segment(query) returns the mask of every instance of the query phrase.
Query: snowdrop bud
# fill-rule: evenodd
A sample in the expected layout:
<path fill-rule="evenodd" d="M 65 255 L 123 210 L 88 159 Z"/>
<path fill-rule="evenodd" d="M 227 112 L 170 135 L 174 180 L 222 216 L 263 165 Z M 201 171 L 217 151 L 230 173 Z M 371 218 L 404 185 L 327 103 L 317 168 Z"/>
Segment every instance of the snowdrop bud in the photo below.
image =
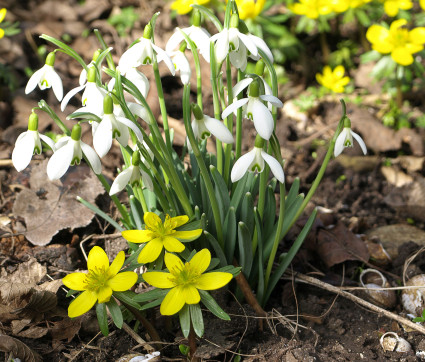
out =
<path fill-rule="evenodd" d="M 105 96 L 103 103 L 103 108 L 105 116 L 107 114 L 112 114 L 113 112 L 113 100 L 111 96 L 107 95 L 108 96 Z"/>
<path fill-rule="evenodd" d="M 198 104 L 194 103 L 192 103 L 191 107 L 194 115 L 197 120 L 202 120 L 204 117 L 204 115 L 201 110 Z"/>
<path fill-rule="evenodd" d="M 55 60 L 55 53 L 53 52 L 51 52 L 47 55 L 45 63 L 46 64 L 50 66 L 54 66 Z"/>
<path fill-rule="evenodd" d="M 259 84 L 257 80 L 253 80 L 249 86 L 249 91 L 248 93 L 250 97 L 259 97 L 260 89 Z"/>
<path fill-rule="evenodd" d="M 101 49 L 97 49 L 94 53 L 92 59 L 95 63 L 101 53 L 102 52 Z"/>
<path fill-rule="evenodd" d="M 28 126 L 28 130 L 31 131 L 38 131 L 38 115 L 35 113 L 33 111 L 29 117 Z"/>
<path fill-rule="evenodd" d="M 345 117 L 344 122 L 344 128 L 351 128 L 351 120 L 347 117 Z"/>
<path fill-rule="evenodd" d="M 192 21 L 192 25 L 197 26 L 197 27 L 201 26 L 202 18 L 200 11 L 196 9 L 194 9 L 193 14 Z"/>
<path fill-rule="evenodd" d="M 230 27 L 233 28 L 238 28 L 239 24 L 239 18 L 237 14 L 232 14 L 230 21 Z"/>
<path fill-rule="evenodd" d="M 71 135 L 71 139 L 75 141 L 80 141 L 81 137 L 81 126 L 79 124 L 75 124 L 72 129 Z"/>
<path fill-rule="evenodd" d="M 186 50 L 187 46 L 186 42 L 184 41 L 183 41 L 179 48 L 179 51 L 184 52 Z"/>
<path fill-rule="evenodd" d="M 141 158 L 140 153 L 138 149 L 137 149 L 133 152 L 132 159 L 132 165 L 134 166 L 138 166 L 141 160 Z"/>
<path fill-rule="evenodd" d="M 150 22 L 145 26 L 143 36 L 145 39 L 151 39 L 152 35 L 152 26 Z"/>
<path fill-rule="evenodd" d="M 255 145 L 253 145 L 257 148 L 261 148 L 262 149 L 264 147 L 265 141 L 261 136 L 257 134 L 255 140 Z"/>
<path fill-rule="evenodd" d="M 260 59 L 260 60 L 257 61 L 254 72 L 256 74 L 259 76 L 263 76 L 265 67 L 264 61 Z"/>
<path fill-rule="evenodd" d="M 88 82 L 95 83 L 96 81 L 96 68 L 94 67 L 90 67 L 88 72 L 87 79 Z"/>

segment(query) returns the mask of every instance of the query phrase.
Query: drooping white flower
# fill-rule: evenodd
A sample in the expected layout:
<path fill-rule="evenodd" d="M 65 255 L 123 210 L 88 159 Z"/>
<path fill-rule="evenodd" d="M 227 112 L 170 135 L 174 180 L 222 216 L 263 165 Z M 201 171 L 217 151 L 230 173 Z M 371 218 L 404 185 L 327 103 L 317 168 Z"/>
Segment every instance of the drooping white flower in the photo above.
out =
<path fill-rule="evenodd" d="M 144 120 L 145 122 L 149 124 L 150 120 L 149 115 L 144 106 L 141 105 L 137 103 L 131 102 L 126 102 L 127 107 L 128 107 L 132 114 L 137 116 Z M 120 104 L 118 103 L 114 103 L 114 107 L 113 112 L 116 117 L 121 117 L 126 118 L 126 116 Z"/>
<path fill-rule="evenodd" d="M 180 71 L 180 76 L 181 80 L 184 85 L 189 83 L 191 75 L 191 70 L 189 62 L 184 53 L 184 52 L 185 51 L 180 49 L 170 54 L 170 56 L 175 67 L 176 71 Z"/>
<path fill-rule="evenodd" d="M 42 90 L 49 88 L 52 88 L 55 95 L 59 102 L 63 99 L 63 87 L 61 79 L 54 69 L 55 55 L 52 51 L 47 57 L 45 65 L 40 69 L 35 72 L 30 78 L 27 84 L 25 89 L 25 93 L 27 94 L 33 91 L 37 85 Z"/>
<path fill-rule="evenodd" d="M 239 180 L 244 176 L 246 172 L 253 172 L 255 171 L 262 172 L 266 161 L 271 170 L 273 174 L 279 182 L 284 183 L 285 179 L 283 169 L 279 162 L 273 157 L 265 152 L 261 147 L 254 147 L 251 151 L 240 157 L 235 163 L 232 169 L 231 174 L 231 179 L 233 183 Z"/>
<path fill-rule="evenodd" d="M 116 138 L 123 147 L 127 146 L 129 138 L 129 127 L 133 130 L 137 138 L 142 142 L 143 136 L 141 132 L 135 124 L 127 118 L 121 117 L 116 117 L 113 113 L 113 102 L 111 96 L 107 95 L 104 100 L 104 114 L 100 123 L 98 124 L 93 137 L 93 146 L 99 156 L 104 157 L 109 151 L 112 145 L 113 138 Z"/>
<path fill-rule="evenodd" d="M 60 139 L 56 144 L 57 149 L 50 159 L 47 166 L 47 173 L 50 180 L 60 179 L 67 171 L 70 165 L 79 165 L 84 154 L 87 159 L 91 167 L 96 174 L 100 174 L 102 170 L 100 159 L 94 150 L 88 145 L 81 141 L 81 126 L 77 124 L 74 126 L 70 137 L 67 136 Z"/>
<path fill-rule="evenodd" d="M 239 108 L 244 106 L 244 116 L 251 119 L 254 123 L 255 129 L 262 138 L 266 140 L 270 139 L 274 129 L 274 122 L 273 117 L 269 109 L 262 101 L 268 102 L 277 107 L 282 107 L 283 103 L 278 98 L 271 95 L 259 95 L 259 86 L 258 81 L 252 81 L 249 86 L 248 97 L 236 101 L 229 105 L 222 113 L 222 118 L 226 118 L 230 114 Z M 240 86 L 237 93 L 233 95 L 235 96 L 244 88 Z M 244 79 L 245 83 L 249 82 Z"/>
<path fill-rule="evenodd" d="M 87 78 L 87 83 L 83 85 L 77 87 L 69 91 L 65 96 L 61 104 L 61 110 L 64 111 L 69 101 L 73 96 L 79 92 L 84 89 L 82 97 L 82 102 L 83 108 L 78 109 L 77 112 L 89 112 L 94 114 L 100 117 L 103 115 L 103 100 L 106 95 L 106 90 L 102 88 L 96 84 L 96 71 L 95 67 L 90 67 Z"/>
<path fill-rule="evenodd" d="M 32 158 L 33 154 L 40 154 L 42 150 L 41 139 L 55 152 L 55 145 L 53 140 L 48 137 L 44 135 L 39 134 L 38 129 L 38 116 L 34 113 L 32 113 L 29 118 L 28 126 L 28 130 L 19 135 L 16 141 L 14 149 L 12 153 L 12 162 L 17 171 L 19 172 L 26 168 L 29 164 Z"/>
<path fill-rule="evenodd" d="M 259 49 L 264 52 L 269 61 L 273 64 L 274 60 L 273 54 L 272 53 L 270 49 L 267 45 L 265 41 L 261 38 L 252 34 L 248 33 L 247 35 L 252 42 L 254 43 L 257 48 L 257 50 Z M 258 55 L 255 56 L 252 52 L 248 55 L 254 60 L 259 60 L 261 56 L 260 55 L 258 51 Z"/>
<path fill-rule="evenodd" d="M 164 50 L 155 45 L 151 39 L 152 35 L 152 28 L 149 22 L 145 28 L 143 37 L 139 38 L 139 41 L 130 48 L 124 52 L 119 61 L 119 67 L 125 74 L 129 68 L 134 68 L 146 64 L 152 64 L 154 58 L 154 51 L 157 55 L 157 62 L 163 61 L 169 69 L 172 74 L 175 75 L 175 69 L 173 64 L 170 58 Z"/>
<path fill-rule="evenodd" d="M 121 71 L 121 70 L 118 66 L 115 71 L 119 71 L 124 76 L 135 85 L 145 99 L 147 97 L 150 87 L 149 81 L 145 75 L 134 67 L 127 68 L 125 73 Z M 115 85 L 115 78 L 112 78 L 108 84 L 108 89 L 111 93 Z"/>
<path fill-rule="evenodd" d="M 353 147 L 353 136 L 357 140 L 365 156 L 367 153 L 367 149 L 365 144 L 362 138 L 356 133 L 351 130 L 351 122 L 348 118 L 344 118 L 344 127 L 343 129 L 335 141 L 334 154 L 335 157 L 339 156 L 346 147 Z"/>
<path fill-rule="evenodd" d="M 192 127 L 194 135 L 198 139 L 204 139 L 212 134 L 219 140 L 224 143 L 229 144 L 233 143 L 234 141 L 232 133 L 229 130 L 224 124 L 224 123 L 214 118 L 204 115 L 197 104 L 192 104 L 192 110 L 195 117 L 192 121 Z"/>
<path fill-rule="evenodd" d="M 132 163 L 129 167 L 118 174 L 113 183 L 110 190 L 109 194 L 113 195 L 123 190 L 128 183 L 132 186 L 138 185 L 141 180 L 146 187 L 153 192 L 153 185 L 151 177 L 145 172 L 141 169 L 139 165 L 140 161 L 140 153 L 138 149 L 133 153 L 132 159 Z"/>
<path fill-rule="evenodd" d="M 201 15 L 198 10 L 196 10 L 193 17 L 193 25 L 189 27 L 181 29 L 177 28 L 173 34 L 168 41 L 165 49 L 168 54 L 174 51 L 179 48 L 180 44 L 184 39 L 184 37 L 181 32 L 182 31 L 192 40 L 198 49 L 200 53 L 209 64 L 210 60 L 210 38 L 211 36 L 209 32 L 200 26 Z M 187 47 L 190 49 L 190 46 Z"/>

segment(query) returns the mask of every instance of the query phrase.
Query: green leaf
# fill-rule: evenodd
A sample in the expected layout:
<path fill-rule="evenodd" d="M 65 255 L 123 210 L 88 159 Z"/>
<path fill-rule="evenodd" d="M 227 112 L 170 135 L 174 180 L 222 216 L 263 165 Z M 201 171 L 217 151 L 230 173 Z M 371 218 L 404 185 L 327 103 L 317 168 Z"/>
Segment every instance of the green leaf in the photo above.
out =
<path fill-rule="evenodd" d="M 114 220 L 108 215 L 102 211 L 96 206 L 92 204 L 78 196 L 77 195 L 77 200 L 91 210 L 96 214 L 108 222 L 113 226 L 120 232 L 124 231 L 124 229 Z"/>
<path fill-rule="evenodd" d="M 101 122 L 101 118 L 94 114 L 89 112 L 75 112 L 67 116 L 67 118 L 68 120 L 77 118 L 86 119 L 98 122 L 98 123 Z"/>
<path fill-rule="evenodd" d="M 234 192 L 232 194 L 231 200 L 230 207 L 234 207 L 236 211 L 238 207 L 243 195 L 246 193 L 245 188 L 246 183 L 249 175 L 245 175 L 244 177 L 237 182 L 236 188 Z"/>
<path fill-rule="evenodd" d="M 162 298 L 163 299 L 170 289 L 159 289 L 155 288 L 155 289 L 139 294 L 136 295 L 133 299 L 133 301 L 138 302 L 144 302 Z"/>
<path fill-rule="evenodd" d="M 219 318 L 223 320 L 230 320 L 230 318 L 228 314 L 224 312 L 222 308 L 218 305 L 214 298 L 206 291 L 202 290 L 199 290 L 199 291 L 201 298 L 202 303 L 206 306 L 209 311 Z"/>
<path fill-rule="evenodd" d="M 195 304 L 190 304 L 189 307 L 192 325 L 195 333 L 198 337 L 202 337 L 204 333 L 204 323 L 201 309 L 199 303 Z"/>
<path fill-rule="evenodd" d="M 131 291 L 118 292 L 116 291 L 112 293 L 117 299 L 139 310 L 141 307 L 138 303 L 134 301 L 134 299 L 137 295 L 137 294 Z"/>
<path fill-rule="evenodd" d="M 226 258 L 228 263 L 232 263 L 233 261 L 236 244 L 237 231 L 236 220 L 235 207 L 231 206 L 225 219 L 224 226 L 223 230 L 224 230 L 225 245 L 224 246 Z"/>
<path fill-rule="evenodd" d="M 130 215 L 133 219 L 135 226 L 136 229 L 141 230 L 143 225 L 143 220 L 142 222 L 143 214 L 143 210 L 137 198 L 133 195 L 132 194 L 129 198 L 130 204 L 130 208 L 131 212 Z"/>
<path fill-rule="evenodd" d="M 155 300 L 149 303 L 143 305 L 140 309 L 141 310 L 145 310 L 153 308 L 161 304 L 163 299 L 157 299 L 159 300 Z"/>
<path fill-rule="evenodd" d="M 190 331 L 190 318 L 189 305 L 187 304 L 185 304 L 179 313 L 179 319 L 182 333 L 185 338 L 188 338 Z"/>
<path fill-rule="evenodd" d="M 256 207 L 254 210 L 254 217 L 257 233 L 257 254 L 256 252 L 257 260 L 258 277 L 257 294 L 257 299 L 261 301 L 263 297 L 264 293 L 265 284 L 264 283 L 264 278 L 263 255 L 263 239 L 261 231 L 261 218 Z M 273 196 L 273 200 L 275 203 L 274 196 Z M 275 220 L 275 214 L 273 218 Z"/>
<path fill-rule="evenodd" d="M 240 221 L 242 221 L 248 228 L 250 234 L 252 234 L 253 230 L 254 222 L 254 216 L 253 214 L 254 204 L 252 196 L 250 192 L 247 192 L 242 202 L 240 213 Z"/>
<path fill-rule="evenodd" d="M 102 333 L 104 336 L 108 336 L 109 332 L 108 324 L 108 320 L 105 303 L 97 303 L 96 308 L 97 319 L 99 324 L 100 329 Z"/>
<path fill-rule="evenodd" d="M 223 178 L 219 172 L 218 171 L 216 167 L 212 166 L 210 166 L 210 168 L 211 174 L 215 184 L 215 190 L 216 196 L 218 200 L 220 208 L 221 222 L 223 223 L 225 215 L 224 213 L 229 209 L 230 205 L 230 201 L 229 192 L 227 188 L 226 184 Z"/>
<path fill-rule="evenodd" d="M 266 196 L 265 207 L 263 217 L 263 237 L 268 238 L 273 229 L 274 224 L 276 219 L 276 201 L 274 193 L 274 188 L 269 185 L 266 190 Z"/>
<path fill-rule="evenodd" d="M 226 266 L 227 264 L 227 260 L 221 247 L 217 240 L 214 237 L 214 236 L 207 231 L 205 229 L 204 234 L 214 250 L 215 253 L 219 259 L 221 267 L 222 266 Z"/>
<path fill-rule="evenodd" d="M 243 222 L 238 222 L 238 234 L 239 256 L 239 264 L 241 265 L 244 275 L 248 278 L 250 274 L 252 266 L 253 261 L 252 248 L 252 244 L 251 235 L 247 227 Z"/>
<path fill-rule="evenodd" d="M 292 185 L 286 197 L 285 204 L 286 204 L 286 208 L 289 209 L 295 200 L 299 193 L 300 181 L 301 180 L 297 177 L 292 184 Z"/>
<path fill-rule="evenodd" d="M 111 315 L 113 321 L 116 326 L 117 327 L 121 329 L 123 324 L 123 318 L 121 310 L 114 298 L 111 298 L 106 304 Z"/>

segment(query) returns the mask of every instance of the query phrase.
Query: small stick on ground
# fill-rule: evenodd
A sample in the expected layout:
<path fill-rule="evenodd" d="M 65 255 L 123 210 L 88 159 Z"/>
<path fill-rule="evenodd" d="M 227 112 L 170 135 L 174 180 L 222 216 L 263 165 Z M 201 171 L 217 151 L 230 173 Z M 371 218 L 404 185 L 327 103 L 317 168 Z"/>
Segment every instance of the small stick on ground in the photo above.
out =
<path fill-rule="evenodd" d="M 315 278 L 311 277 L 301 274 L 296 274 L 295 281 L 299 281 L 308 284 L 313 285 L 326 290 L 337 294 L 350 300 L 384 316 L 391 319 L 396 321 L 401 324 L 405 325 L 425 335 L 425 327 L 421 325 L 415 323 L 407 319 L 389 311 L 379 307 L 358 297 L 354 295 L 329 284 L 321 281 Z"/>

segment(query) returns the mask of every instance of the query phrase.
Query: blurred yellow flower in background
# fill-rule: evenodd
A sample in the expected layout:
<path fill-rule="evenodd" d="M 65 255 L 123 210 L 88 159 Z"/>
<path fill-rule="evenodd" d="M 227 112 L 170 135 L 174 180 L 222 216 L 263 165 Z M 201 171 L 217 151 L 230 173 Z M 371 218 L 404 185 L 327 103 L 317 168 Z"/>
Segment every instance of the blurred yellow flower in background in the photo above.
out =
<path fill-rule="evenodd" d="M 244 20 L 249 19 L 254 19 L 260 14 L 263 9 L 265 4 L 265 0 L 236 0 L 237 8 L 238 6 L 239 15 L 240 19 Z"/>
<path fill-rule="evenodd" d="M 7 11 L 7 9 L 6 8 L 2 8 L 1 10 L 0 8 L 0 24 L 4 19 L 6 15 Z M 4 37 L 4 31 L 1 27 L 0 30 L 0 39 Z"/>
<path fill-rule="evenodd" d="M 333 10 L 332 2 L 327 0 L 300 0 L 300 2 L 289 6 L 288 7 L 291 11 L 298 15 L 303 15 L 309 18 L 313 19 L 317 19 L 321 15 L 325 15 L 330 14 Z"/>
<path fill-rule="evenodd" d="M 342 65 L 338 65 L 333 71 L 328 65 L 323 68 L 323 74 L 316 74 L 316 79 L 319 84 L 328 89 L 336 93 L 340 93 L 344 92 L 344 87 L 349 83 L 350 79 L 348 76 L 344 76 L 345 74 L 345 69 Z"/>
<path fill-rule="evenodd" d="M 411 0 L 384 0 L 384 8 L 385 12 L 388 16 L 393 17 L 397 15 L 400 9 L 404 10 L 408 10 L 412 8 L 413 4 Z"/>
<path fill-rule="evenodd" d="M 171 9 L 177 11 L 177 13 L 181 15 L 189 13 L 193 8 L 190 6 L 193 4 L 201 5 L 205 5 L 209 3 L 211 1 L 209 0 L 175 0 L 171 5 Z"/>
<path fill-rule="evenodd" d="M 362 6 L 372 1 L 370 0 L 332 0 L 333 10 L 338 13 L 341 13 L 346 11 L 350 8 L 354 9 Z"/>
<path fill-rule="evenodd" d="M 407 20 L 403 19 L 395 20 L 390 26 L 390 30 L 384 27 L 376 24 L 371 26 L 366 33 L 366 37 L 372 45 L 373 50 L 383 54 L 391 54 L 392 59 L 397 63 L 404 66 L 412 64 L 414 60 L 412 54 L 416 53 L 424 49 L 425 37 L 425 27 L 419 27 L 415 28 L 410 31 L 402 26 L 407 25 Z"/>

